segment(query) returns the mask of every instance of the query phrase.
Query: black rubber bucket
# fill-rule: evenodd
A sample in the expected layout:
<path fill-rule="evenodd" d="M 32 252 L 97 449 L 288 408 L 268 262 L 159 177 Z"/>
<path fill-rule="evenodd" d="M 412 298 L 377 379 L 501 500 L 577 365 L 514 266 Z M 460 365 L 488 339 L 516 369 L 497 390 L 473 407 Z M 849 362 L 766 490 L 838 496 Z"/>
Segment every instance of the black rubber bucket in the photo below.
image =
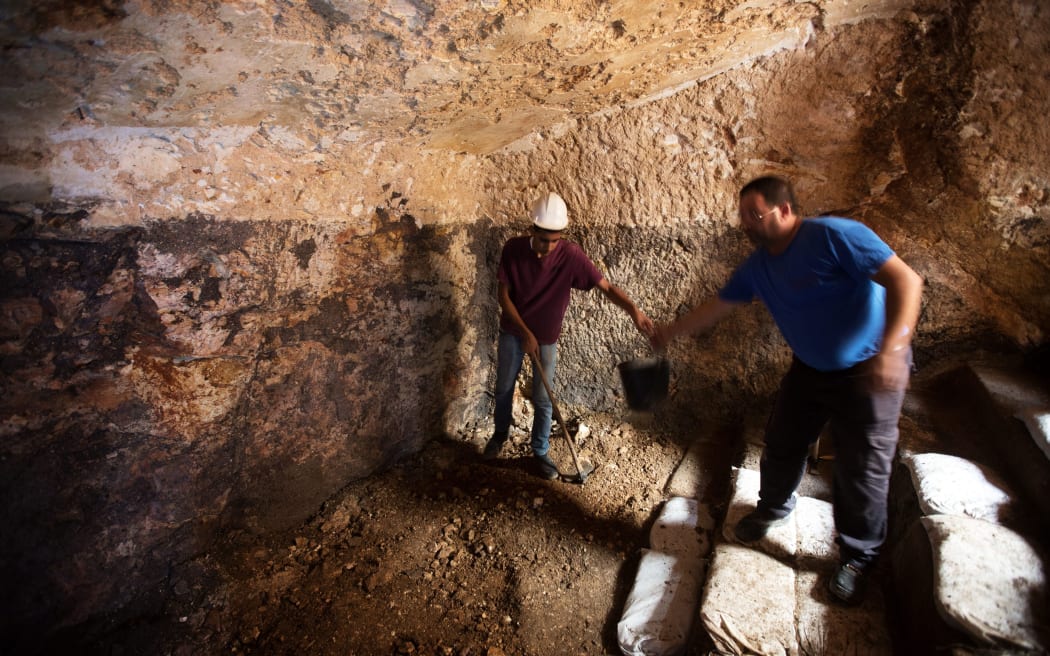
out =
<path fill-rule="evenodd" d="M 657 404 L 667 398 L 669 382 L 669 362 L 662 358 L 648 358 L 644 359 L 636 359 L 618 364 L 618 367 L 629 407 L 635 410 L 650 410 Z"/>

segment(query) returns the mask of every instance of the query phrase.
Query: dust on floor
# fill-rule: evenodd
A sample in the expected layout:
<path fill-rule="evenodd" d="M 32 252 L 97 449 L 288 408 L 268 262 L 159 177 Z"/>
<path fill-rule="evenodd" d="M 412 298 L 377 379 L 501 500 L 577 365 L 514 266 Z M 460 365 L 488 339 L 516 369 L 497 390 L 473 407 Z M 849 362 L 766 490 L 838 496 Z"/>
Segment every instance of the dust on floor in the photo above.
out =
<path fill-rule="evenodd" d="M 695 420 L 687 430 L 646 415 L 625 422 L 622 417 L 586 417 L 590 432 L 580 452 L 598 467 L 582 486 L 537 477 L 523 432 L 515 432 L 498 461 L 482 462 L 478 455 L 486 435 L 482 428 L 467 428 L 463 434 L 433 440 L 422 452 L 379 475 L 349 485 L 298 530 L 254 541 L 232 535 L 223 549 L 179 568 L 171 582 L 171 597 L 161 617 L 119 627 L 93 644 L 99 653 L 202 654 L 403 654 L 475 656 L 619 653 L 615 631 L 652 520 L 666 496 L 664 488 L 699 429 Z M 573 472 L 572 456 L 556 436 L 551 451 L 564 473 Z M 711 467 L 727 471 L 733 445 L 715 447 L 726 460 Z M 689 654 L 707 653 L 706 637 L 698 636 Z"/>

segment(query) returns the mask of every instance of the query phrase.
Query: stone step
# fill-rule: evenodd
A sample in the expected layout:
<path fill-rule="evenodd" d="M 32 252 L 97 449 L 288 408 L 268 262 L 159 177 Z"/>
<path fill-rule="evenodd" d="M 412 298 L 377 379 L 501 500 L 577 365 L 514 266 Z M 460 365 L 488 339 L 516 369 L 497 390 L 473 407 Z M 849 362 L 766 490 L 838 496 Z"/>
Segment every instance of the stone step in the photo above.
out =
<path fill-rule="evenodd" d="M 741 517 L 754 508 L 758 497 L 759 473 L 748 469 L 734 469 L 732 492 L 721 539 L 716 545 L 701 604 L 701 621 L 720 654 L 892 654 L 892 644 L 885 620 L 885 604 L 879 586 L 871 586 L 863 603 L 854 607 L 844 607 L 834 602 L 826 589 L 827 581 L 838 563 L 831 504 L 825 500 L 802 496 L 788 522 L 773 529 L 755 545 L 746 547 L 731 542 L 732 530 Z"/>

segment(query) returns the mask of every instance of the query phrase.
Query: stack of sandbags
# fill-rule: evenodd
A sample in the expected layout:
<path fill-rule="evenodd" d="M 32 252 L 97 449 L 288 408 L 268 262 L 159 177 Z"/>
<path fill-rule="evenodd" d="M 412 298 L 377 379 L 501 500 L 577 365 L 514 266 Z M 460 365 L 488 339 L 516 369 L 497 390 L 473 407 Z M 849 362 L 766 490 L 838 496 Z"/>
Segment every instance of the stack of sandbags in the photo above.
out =
<path fill-rule="evenodd" d="M 706 509 L 693 498 L 673 497 L 665 503 L 650 532 L 650 548 L 642 550 L 638 571 L 617 629 L 619 645 L 624 656 L 669 656 L 684 652 L 687 646 L 698 602 L 700 586 L 704 575 L 704 558 L 708 550 L 708 532 L 714 524 Z"/>
<path fill-rule="evenodd" d="M 922 518 L 912 523 L 894 553 L 894 574 L 902 621 L 910 645 L 930 653 L 958 644 L 1045 652 L 1050 646 L 1050 599 L 1047 588 L 1046 561 L 1042 546 L 1019 531 L 1041 519 L 1026 513 L 1010 487 L 990 468 L 950 454 L 906 454 L 901 461 L 910 473 Z"/>
<path fill-rule="evenodd" d="M 759 472 L 747 469 L 734 469 L 732 494 L 723 531 L 726 542 L 717 545 L 704 592 L 700 617 L 719 654 L 759 654 L 765 656 L 789 654 L 879 656 L 891 653 L 891 642 L 883 618 L 883 600 L 878 588 L 871 589 L 864 604 L 853 607 L 844 607 L 832 602 L 826 587 L 828 578 L 838 563 L 838 553 L 834 541 L 834 523 L 831 503 L 802 495 L 787 522 L 770 530 L 762 539 L 750 546 L 735 545 L 733 530 L 737 522 L 754 508 L 757 502 L 760 483 Z"/>

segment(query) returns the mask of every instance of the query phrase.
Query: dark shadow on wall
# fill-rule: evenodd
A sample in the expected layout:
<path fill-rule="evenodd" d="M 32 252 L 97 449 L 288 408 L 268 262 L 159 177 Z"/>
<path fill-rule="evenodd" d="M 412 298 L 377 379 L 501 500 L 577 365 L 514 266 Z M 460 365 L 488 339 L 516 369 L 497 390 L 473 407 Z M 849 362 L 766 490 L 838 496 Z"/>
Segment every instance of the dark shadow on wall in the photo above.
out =
<path fill-rule="evenodd" d="M 451 389 L 449 423 L 454 427 L 475 428 L 478 433 L 487 436 L 491 431 L 496 363 L 496 354 L 500 311 L 498 301 L 498 268 L 503 246 L 510 237 L 523 233 L 520 227 L 512 225 L 497 225 L 489 218 L 484 218 L 466 227 L 467 239 L 474 266 L 474 283 L 472 289 L 463 290 L 468 300 L 462 321 L 472 329 L 474 341 L 464 348 L 467 361 L 455 363 L 462 368 L 457 374 L 459 385 Z"/>
<path fill-rule="evenodd" d="M 83 231 L 79 225 L 88 212 L 48 207 L 3 241 L 0 293 L 2 336 L 0 414 L 6 427 L 0 459 L 0 522 L 6 528 L 0 558 L 5 583 L 0 640 L 15 653 L 33 653 L 48 631 L 131 605 L 146 609 L 158 607 L 158 584 L 167 576 L 170 563 L 196 554 L 200 526 L 198 510 L 219 493 L 196 482 L 196 457 L 185 441 L 155 425 L 153 410 L 135 396 L 124 373 L 135 353 L 169 357 L 177 352 L 167 340 L 155 306 L 136 272 L 136 255 L 144 230 Z M 169 490 L 181 486 L 194 502 L 169 506 Z"/>
<path fill-rule="evenodd" d="M 192 559 L 212 549 L 217 541 L 297 526 L 346 484 L 388 466 L 441 434 L 444 416 L 459 392 L 463 364 L 455 359 L 464 328 L 457 311 L 453 228 L 417 225 L 406 199 L 391 191 L 387 204 L 377 209 L 371 233 L 358 234 L 345 227 L 219 221 L 199 215 L 129 230 L 87 231 L 79 225 L 89 212 L 45 212 L 39 222 L 27 216 L 5 233 L 0 302 L 3 383 L 2 416 L 9 429 L 0 458 L 0 519 L 8 531 L 0 555 L 8 589 L 4 602 L 3 639 L 17 653 L 34 653 L 39 637 L 60 629 L 67 634 L 93 620 L 113 622 L 158 612 L 176 581 L 192 580 Z M 222 388 L 234 402 L 226 414 L 206 422 L 178 417 L 192 407 L 208 407 L 208 394 Z M 327 254 L 341 278 L 318 294 L 310 263 Z M 191 341 L 175 343 L 166 336 L 173 332 Z M 218 333 L 225 342 L 198 343 Z M 162 317 L 154 298 L 166 304 Z"/>
<path fill-rule="evenodd" d="M 328 233 L 307 234 L 302 228 L 292 228 L 293 235 L 276 236 L 273 241 L 299 258 L 299 266 L 306 271 L 317 256 L 339 273 L 331 285 L 314 297 L 298 290 L 275 290 L 288 297 L 276 304 L 284 311 L 306 317 L 272 324 L 264 331 L 255 375 L 239 412 L 245 437 L 238 469 L 246 474 L 241 486 L 245 492 L 226 515 L 232 529 L 256 533 L 285 529 L 306 519 L 327 499 L 350 481 L 365 477 L 418 450 L 442 430 L 443 419 L 457 383 L 456 351 L 463 332 L 461 318 L 457 316 L 454 260 L 449 255 L 455 236 L 453 228 L 420 225 L 411 213 L 410 199 L 387 187 L 387 201 L 375 209 L 370 232 L 348 227 Z M 269 458 L 269 468 L 260 468 L 254 462 Z"/>

